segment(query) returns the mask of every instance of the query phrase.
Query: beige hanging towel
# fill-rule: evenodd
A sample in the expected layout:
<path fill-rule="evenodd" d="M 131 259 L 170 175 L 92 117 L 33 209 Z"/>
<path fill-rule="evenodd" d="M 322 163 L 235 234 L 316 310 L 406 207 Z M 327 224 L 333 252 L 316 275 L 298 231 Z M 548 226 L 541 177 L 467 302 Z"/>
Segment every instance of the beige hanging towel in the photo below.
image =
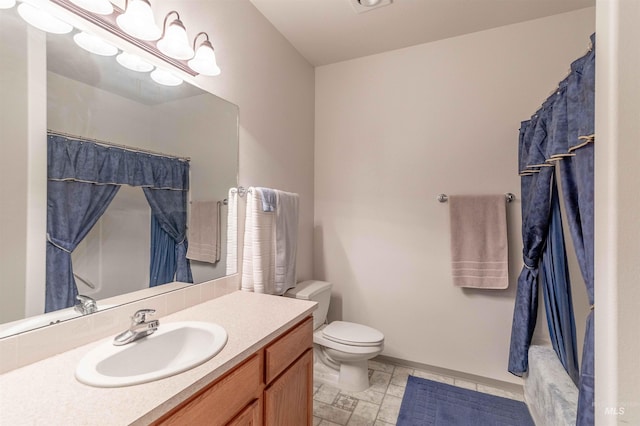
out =
<path fill-rule="evenodd" d="M 452 269 L 453 284 L 458 287 L 490 289 L 506 289 L 508 285 L 508 247 L 506 215 L 506 202 L 504 194 L 498 195 L 481 195 L 449 196 Z"/>
<path fill-rule="evenodd" d="M 220 259 L 221 246 L 220 235 L 220 219 L 221 201 L 193 201 L 191 205 L 191 210 L 190 221 L 188 229 L 188 243 L 187 258 L 192 260 L 211 263 L 217 263 Z"/>

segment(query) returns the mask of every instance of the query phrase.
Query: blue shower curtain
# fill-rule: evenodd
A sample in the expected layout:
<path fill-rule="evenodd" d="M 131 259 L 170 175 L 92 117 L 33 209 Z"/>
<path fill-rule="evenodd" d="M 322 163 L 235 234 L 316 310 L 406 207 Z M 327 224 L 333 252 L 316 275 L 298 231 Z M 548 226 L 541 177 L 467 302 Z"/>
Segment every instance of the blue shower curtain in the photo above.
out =
<path fill-rule="evenodd" d="M 572 65 L 573 78 L 568 87 L 569 93 L 567 107 L 569 122 L 573 124 L 569 131 L 574 133 L 568 150 L 576 156 L 569 158 L 568 165 L 562 174 L 563 182 L 567 182 L 575 190 L 571 192 L 565 191 L 564 197 L 571 234 L 582 275 L 585 282 L 590 305 L 590 312 L 587 318 L 579 385 L 579 400 L 577 426 L 594 425 L 594 333 L 593 327 L 594 319 L 594 173 L 594 147 L 595 63 L 595 35 L 591 35 L 592 49 L 588 54 Z"/>
<path fill-rule="evenodd" d="M 150 239 L 151 239 L 150 250 L 149 286 L 153 287 L 167 283 L 172 282 L 176 271 L 176 255 L 175 251 L 176 245 L 175 240 L 166 232 L 162 228 L 155 215 L 151 213 L 151 228 Z"/>
<path fill-rule="evenodd" d="M 150 286 L 155 286 L 173 281 L 192 283 L 193 280 L 189 261 L 186 257 L 188 245 L 186 238 L 187 211 L 186 211 L 187 195 L 185 191 L 166 190 L 162 189 L 142 188 L 152 211 L 152 235 L 150 273 Z"/>
<path fill-rule="evenodd" d="M 71 253 L 84 238 L 102 215 L 120 188 L 118 185 L 98 185 L 89 183 L 70 181 L 48 181 L 47 188 L 47 228 L 45 312 L 50 312 L 72 306 L 76 303 L 77 289 L 72 268 Z"/>
<path fill-rule="evenodd" d="M 562 364 L 576 385 L 579 377 L 575 325 L 570 281 L 566 255 L 564 237 L 558 192 L 555 182 L 552 186 L 551 203 L 551 211 L 548 235 L 545 250 L 542 256 L 541 267 L 541 281 L 545 303 L 545 309 L 552 345 Z"/>
<path fill-rule="evenodd" d="M 189 180 L 189 164 L 179 159 L 146 154 L 49 133 L 48 138 L 48 182 L 46 282 L 46 312 L 73 306 L 77 292 L 71 261 L 71 253 L 102 215 L 115 195 L 120 185 L 126 185 L 143 187 L 153 213 L 157 217 L 163 232 L 167 233 L 178 243 L 173 250 L 179 272 L 176 279 L 192 283 L 190 266 L 186 258 L 186 203 Z"/>
<path fill-rule="evenodd" d="M 538 268 L 548 232 L 549 223 L 550 201 L 549 195 L 553 177 L 553 168 L 545 163 L 545 152 L 547 140 L 547 124 L 550 110 L 542 108 L 531 121 L 521 123 L 525 129 L 521 133 L 521 154 L 520 165 L 532 164 L 531 169 L 521 168 L 522 221 L 523 253 L 524 266 L 518 279 L 511 337 L 508 371 L 521 377 L 528 369 L 528 351 L 536 324 L 538 304 Z"/>
<path fill-rule="evenodd" d="M 551 217 L 550 202 L 552 195 L 551 173 L 546 165 L 558 161 L 563 190 L 563 198 L 571 235 L 591 306 L 587 320 L 582 362 L 578 384 L 579 392 L 578 413 L 576 425 L 594 425 L 594 364 L 593 360 L 594 342 L 593 330 L 594 312 L 593 283 L 594 247 L 593 228 L 594 206 L 593 168 L 595 61 L 595 33 L 591 37 L 592 49 L 572 64 L 570 75 L 560 83 L 556 94 L 549 98 L 531 120 L 522 123 L 519 146 L 519 170 L 522 177 L 524 269 L 519 279 L 514 311 L 509 359 L 509 371 L 520 376 L 528 370 L 528 350 L 535 325 L 537 306 L 537 279 L 541 248 L 547 243 L 554 244 L 557 231 L 549 231 Z M 549 309 L 554 306 L 565 316 L 570 308 L 570 299 L 565 300 L 562 289 L 557 289 L 552 282 L 559 276 L 545 276 L 545 284 L 554 287 L 546 292 L 550 302 Z M 559 345 L 557 349 L 570 375 L 575 376 L 571 371 L 570 350 L 565 344 Z M 563 340 L 572 339 L 563 331 Z M 552 271 L 545 266 L 545 272 Z"/>

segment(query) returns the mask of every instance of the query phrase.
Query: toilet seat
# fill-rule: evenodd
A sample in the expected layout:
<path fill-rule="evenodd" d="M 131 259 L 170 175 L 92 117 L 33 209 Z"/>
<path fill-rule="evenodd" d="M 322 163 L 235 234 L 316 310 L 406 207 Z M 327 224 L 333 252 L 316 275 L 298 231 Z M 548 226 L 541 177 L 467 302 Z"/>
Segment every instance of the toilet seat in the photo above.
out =
<path fill-rule="evenodd" d="M 366 347 L 380 345 L 384 340 L 384 335 L 379 331 L 371 327 L 360 324 L 343 321 L 334 321 L 322 329 L 322 333 L 323 337 L 331 341 L 344 345 Z"/>

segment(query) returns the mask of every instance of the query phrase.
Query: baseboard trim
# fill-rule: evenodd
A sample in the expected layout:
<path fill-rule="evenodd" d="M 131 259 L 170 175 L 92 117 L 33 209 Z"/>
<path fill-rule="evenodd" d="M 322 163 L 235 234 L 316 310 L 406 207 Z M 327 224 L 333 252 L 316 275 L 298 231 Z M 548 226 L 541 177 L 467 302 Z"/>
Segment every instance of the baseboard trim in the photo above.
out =
<path fill-rule="evenodd" d="M 524 396 L 523 385 L 503 381 L 448 369 L 429 365 L 384 355 L 378 355 L 374 360 L 390 364 L 412 368 L 440 375 L 481 384 Z"/>

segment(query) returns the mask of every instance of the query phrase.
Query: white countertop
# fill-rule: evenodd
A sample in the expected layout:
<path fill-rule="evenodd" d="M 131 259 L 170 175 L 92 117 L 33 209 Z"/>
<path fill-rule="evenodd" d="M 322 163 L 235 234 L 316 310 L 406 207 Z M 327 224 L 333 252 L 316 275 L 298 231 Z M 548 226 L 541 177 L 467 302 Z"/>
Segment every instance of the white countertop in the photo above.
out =
<path fill-rule="evenodd" d="M 147 424 L 155 420 L 231 369 L 267 343 L 310 314 L 315 308 L 315 303 L 283 297 L 264 295 L 239 291 L 209 301 L 159 319 L 160 324 L 187 320 L 215 322 L 224 327 L 228 334 L 228 342 L 222 351 L 206 363 L 177 375 L 144 384 L 117 388 L 98 388 L 85 385 L 75 379 L 74 372 L 79 360 L 89 351 L 104 339 L 0 375 L 0 426 L 29 425 L 112 425 Z"/>

